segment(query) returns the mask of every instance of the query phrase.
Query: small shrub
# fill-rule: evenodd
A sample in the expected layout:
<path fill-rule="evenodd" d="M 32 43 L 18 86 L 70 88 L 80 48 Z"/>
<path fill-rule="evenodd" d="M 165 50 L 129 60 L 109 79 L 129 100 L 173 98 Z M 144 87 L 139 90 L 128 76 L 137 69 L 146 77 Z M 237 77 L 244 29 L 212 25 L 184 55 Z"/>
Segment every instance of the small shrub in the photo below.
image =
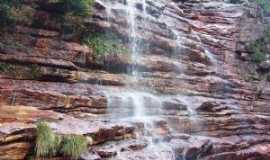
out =
<path fill-rule="evenodd" d="M 30 68 L 31 78 L 35 79 L 41 77 L 42 73 L 41 68 L 37 65 L 31 65 Z"/>
<path fill-rule="evenodd" d="M 13 14 L 12 11 L 15 8 L 19 8 L 21 5 L 21 1 L 19 0 L 0 0 L 0 19 L 1 29 L 5 29 L 6 27 L 10 27 L 10 26 L 15 24 L 15 19 Z"/>
<path fill-rule="evenodd" d="M 15 8 L 11 10 L 12 17 L 14 17 L 14 21 L 17 21 L 15 22 L 21 25 L 25 25 L 28 26 L 32 24 L 33 23 L 33 19 L 35 11 L 35 9 L 30 6 L 24 5 L 23 5 L 19 8 Z"/>
<path fill-rule="evenodd" d="M 0 62 L 0 72 L 7 72 L 13 69 L 13 66 L 9 64 Z"/>
<path fill-rule="evenodd" d="M 252 61 L 256 63 L 260 63 L 264 61 L 266 58 L 265 54 L 261 52 L 257 52 L 251 55 L 251 57 Z"/>
<path fill-rule="evenodd" d="M 66 16 L 63 21 L 61 27 L 62 38 L 65 39 L 71 39 L 75 37 L 76 39 L 77 40 L 78 40 L 84 35 L 87 30 L 87 27 L 85 26 L 82 18 L 72 17 Z"/>
<path fill-rule="evenodd" d="M 94 1 L 92 0 L 60 0 L 58 3 L 59 6 L 62 10 L 64 14 L 69 14 L 75 16 L 88 16 L 90 14 L 90 10 L 92 5 Z"/>
<path fill-rule="evenodd" d="M 270 41 L 270 25 L 265 31 L 262 37 L 254 41 L 249 45 L 248 49 L 251 53 L 251 60 L 256 63 L 260 63 L 264 61 L 269 57 L 268 52 L 269 54 L 269 47 L 267 47 Z"/>
<path fill-rule="evenodd" d="M 119 54 L 123 54 L 128 53 L 128 49 L 122 44 L 122 42 L 114 35 L 95 34 L 94 34 L 84 38 L 83 43 L 84 43 L 93 49 L 96 55 L 98 56 L 106 54 L 110 54 L 114 53 Z"/>
<path fill-rule="evenodd" d="M 265 60 L 266 58 L 266 56 L 264 46 L 263 40 L 258 40 L 254 42 L 250 45 L 250 51 L 252 52 L 251 56 L 251 60 L 256 63 L 259 63 Z"/>
<path fill-rule="evenodd" d="M 84 19 L 85 17 L 90 15 L 91 13 L 91 8 L 94 3 L 94 0 L 50 0 L 48 1 L 43 1 L 39 3 L 38 4 L 37 8 L 40 10 L 46 11 L 50 13 L 50 15 L 37 15 L 37 18 L 34 19 L 32 25 L 39 28 L 40 27 L 45 27 L 51 23 L 49 22 L 53 22 L 55 24 L 56 28 L 60 28 L 63 38 L 67 40 L 74 39 L 78 40 L 82 34 L 83 34 L 88 30 L 85 26 Z M 46 21 L 43 20 L 38 18 L 39 16 L 43 16 L 43 17 L 47 16 Z"/>
<path fill-rule="evenodd" d="M 11 10 L 10 6 L 3 4 L 1 4 L 0 9 L 0 20 L 1 28 L 4 27 L 8 26 L 14 23 L 14 20 L 11 15 Z"/>
<path fill-rule="evenodd" d="M 87 151 L 87 140 L 84 136 L 74 135 L 70 135 L 72 136 L 67 136 L 63 138 L 63 143 L 62 147 L 61 152 L 64 156 L 66 156 L 70 157 L 74 159 L 78 159 L 83 152 Z"/>
<path fill-rule="evenodd" d="M 270 11 L 270 1 L 268 0 L 254 0 L 259 4 L 257 5 L 261 5 L 260 6 L 264 11 L 265 13 L 269 13 Z"/>

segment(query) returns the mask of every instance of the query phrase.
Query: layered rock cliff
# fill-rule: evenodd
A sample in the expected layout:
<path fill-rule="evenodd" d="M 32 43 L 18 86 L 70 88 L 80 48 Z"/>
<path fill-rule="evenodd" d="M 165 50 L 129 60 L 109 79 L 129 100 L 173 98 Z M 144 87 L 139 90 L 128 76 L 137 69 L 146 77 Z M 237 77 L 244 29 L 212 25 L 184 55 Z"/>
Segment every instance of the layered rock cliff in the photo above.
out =
<path fill-rule="evenodd" d="M 135 159 L 141 160 L 145 159 L 208 160 L 228 159 L 247 160 L 265 160 L 270 159 L 270 115 L 270 91 L 269 82 L 251 79 L 247 69 L 251 65 L 241 59 L 241 55 L 246 54 L 246 46 L 249 42 L 261 37 L 265 31 L 264 23 L 258 14 L 258 8 L 241 4 L 234 4 L 220 0 L 189 0 L 185 1 L 169 0 L 122 1 L 104 0 L 96 0 L 92 12 L 92 16 L 85 19 L 84 23 L 92 32 L 109 33 L 117 34 L 124 41 L 124 45 L 130 48 L 129 54 L 121 54 L 115 53 L 102 56 L 98 61 L 93 49 L 81 44 L 76 40 L 67 40 L 61 33 L 61 28 L 48 26 L 40 28 L 18 23 L 15 28 L 10 31 L 1 32 L 0 49 L 1 72 L 0 79 L 0 98 L 1 102 L 0 113 L 0 160 L 23 160 L 33 150 L 35 135 L 35 123 L 41 119 L 48 121 L 52 129 L 58 134 L 79 134 L 93 137 L 94 141 L 88 152 L 81 156 L 83 160 L 98 159 Z M 42 11 L 42 15 L 50 15 L 50 12 Z M 58 159 L 65 159 L 59 155 Z"/>

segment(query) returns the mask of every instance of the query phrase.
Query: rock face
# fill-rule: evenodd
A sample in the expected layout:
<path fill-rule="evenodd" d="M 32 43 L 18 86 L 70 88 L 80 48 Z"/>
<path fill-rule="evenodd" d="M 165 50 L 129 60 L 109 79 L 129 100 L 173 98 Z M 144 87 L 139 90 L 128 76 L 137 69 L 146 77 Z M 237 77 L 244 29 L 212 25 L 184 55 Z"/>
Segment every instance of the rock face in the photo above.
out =
<path fill-rule="evenodd" d="M 239 53 L 245 53 L 245 45 L 262 35 L 264 28 L 263 23 L 256 14 L 255 8 L 237 4 L 233 4 L 220 0 L 188 0 L 184 1 L 176 0 L 155 0 L 133 1 L 96 0 L 93 9 L 93 17 L 85 19 L 85 23 L 95 31 L 114 32 L 126 41 L 126 46 L 130 46 L 132 55 L 113 54 L 102 56 L 102 63 L 96 61 L 94 51 L 90 48 L 75 42 L 64 40 L 59 31 L 20 25 L 15 26 L 14 31 L 1 33 L 0 48 L 0 103 L 0 160 L 23 160 L 33 148 L 35 136 L 35 123 L 41 119 L 47 120 L 54 131 L 60 134 L 77 134 L 94 137 L 94 141 L 88 152 L 82 155 L 82 159 L 89 160 L 96 159 L 149 160 L 153 159 L 168 160 L 217 160 L 221 159 L 226 160 L 266 160 L 270 159 L 270 87 L 268 82 L 262 83 L 246 79 L 246 68 L 241 68 L 242 60 L 237 58 Z M 134 74 L 128 74 L 131 69 Z M 263 67 L 269 68 L 266 63 Z"/>

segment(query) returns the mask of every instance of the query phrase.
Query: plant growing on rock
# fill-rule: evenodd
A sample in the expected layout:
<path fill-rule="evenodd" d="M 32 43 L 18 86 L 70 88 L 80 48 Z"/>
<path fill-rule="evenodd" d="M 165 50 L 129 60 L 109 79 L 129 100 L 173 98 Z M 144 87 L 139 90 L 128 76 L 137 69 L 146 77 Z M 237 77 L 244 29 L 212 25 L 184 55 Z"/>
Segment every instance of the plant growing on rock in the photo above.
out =
<path fill-rule="evenodd" d="M 38 8 L 45 11 L 50 12 L 56 15 L 61 16 L 67 16 L 65 15 L 72 16 L 87 16 L 89 15 L 91 10 L 91 6 L 92 6 L 94 1 L 92 0 L 48 0 L 46 1 L 41 1 L 37 2 L 38 6 Z"/>
<path fill-rule="evenodd" d="M 82 33 L 86 32 L 87 28 L 85 27 L 84 20 L 85 17 L 90 15 L 91 13 L 91 8 L 94 3 L 94 0 L 50 0 L 46 1 L 41 1 L 37 2 L 37 8 L 42 11 L 46 12 L 50 18 L 50 22 L 46 21 L 43 21 L 38 18 L 34 19 L 32 26 L 33 25 L 37 27 L 45 27 L 51 22 L 55 23 L 61 31 L 63 36 L 65 36 L 62 38 L 68 39 L 80 36 Z"/>
<path fill-rule="evenodd" d="M 70 14 L 74 16 L 88 16 L 90 13 L 90 9 L 94 1 L 92 0 L 59 0 L 58 5 L 62 10 L 63 13 L 66 14 Z"/>
<path fill-rule="evenodd" d="M 37 125 L 37 133 L 35 150 L 37 158 L 38 157 L 47 157 L 54 156 L 57 152 L 59 148 L 61 141 L 60 137 L 54 134 L 52 130 L 48 125 L 46 122 L 39 122 Z"/>
<path fill-rule="evenodd" d="M 31 74 L 31 78 L 33 79 L 37 79 L 41 77 L 42 73 L 41 68 L 37 65 L 31 65 L 30 67 L 30 71 L 29 71 Z"/>
<path fill-rule="evenodd" d="M 252 51 L 251 58 L 252 61 L 256 63 L 260 63 L 266 59 L 266 57 L 264 49 L 264 45 L 262 41 L 260 40 L 258 40 L 254 42 L 250 45 L 250 50 Z"/>
<path fill-rule="evenodd" d="M 84 136 L 74 135 L 70 135 L 72 136 L 67 136 L 63 138 L 62 145 L 61 153 L 65 156 L 66 156 L 70 157 L 74 159 L 78 159 L 83 152 L 87 151 L 87 140 Z"/>
<path fill-rule="evenodd" d="M 19 0 L 0 0 L 0 21 L 1 27 L 2 29 L 8 27 L 9 27 L 15 23 L 15 19 L 13 14 L 12 11 L 15 8 L 19 8 L 21 5 L 21 1 Z"/>
<path fill-rule="evenodd" d="M 13 66 L 9 64 L 0 62 L 0 72 L 8 72 L 8 71 L 13 69 Z"/>
<path fill-rule="evenodd" d="M 84 136 L 78 135 L 58 135 L 54 133 L 53 132 L 46 122 L 38 122 L 37 127 L 36 143 L 35 150 L 36 157 L 50 157 L 58 155 L 56 154 L 61 154 L 67 157 L 69 157 L 73 159 L 78 159 L 83 152 L 87 151 L 88 147 L 88 140 Z"/>
<path fill-rule="evenodd" d="M 265 30 L 264 35 L 264 36 L 260 38 L 255 41 L 251 42 L 248 48 L 248 49 L 251 53 L 251 60 L 256 63 L 260 63 L 266 60 L 267 60 L 268 56 L 269 48 L 268 49 L 267 44 L 269 44 L 270 40 L 270 27 L 269 27 Z"/>
<path fill-rule="evenodd" d="M 114 53 L 119 54 L 123 54 L 128 53 L 128 49 L 124 46 L 117 36 L 115 35 L 109 34 L 111 35 L 101 34 L 91 34 L 83 39 L 83 43 L 87 45 L 92 48 L 97 56 L 100 56 L 106 54 L 112 54 Z"/>
<path fill-rule="evenodd" d="M 256 2 L 256 4 L 257 2 L 259 6 L 263 9 L 265 13 L 269 13 L 270 11 L 270 1 L 268 0 L 255 0 Z"/>

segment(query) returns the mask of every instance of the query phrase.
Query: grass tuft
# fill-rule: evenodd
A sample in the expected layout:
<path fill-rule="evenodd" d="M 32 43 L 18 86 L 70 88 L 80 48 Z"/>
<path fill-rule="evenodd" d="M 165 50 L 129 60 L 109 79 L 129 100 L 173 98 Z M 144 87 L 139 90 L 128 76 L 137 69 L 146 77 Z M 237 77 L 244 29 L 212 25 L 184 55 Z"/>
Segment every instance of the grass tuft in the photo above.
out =
<path fill-rule="evenodd" d="M 87 139 L 83 136 L 75 135 L 71 135 L 63 138 L 62 146 L 61 151 L 61 153 L 65 156 L 66 156 L 70 157 L 74 159 L 78 159 L 82 153 L 86 152 L 87 150 L 87 144 L 88 146 Z"/>
<path fill-rule="evenodd" d="M 46 122 L 39 122 L 37 125 L 37 134 L 35 151 L 36 157 L 40 158 L 41 157 L 45 158 L 46 157 L 50 157 L 55 156 L 59 154 L 61 154 L 64 156 L 69 157 L 73 159 L 79 159 L 79 158 L 82 153 L 87 151 L 88 147 L 88 141 L 86 137 L 79 135 L 56 135 L 48 125 Z"/>
<path fill-rule="evenodd" d="M 38 157 L 48 157 L 53 156 L 57 153 L 58 147 L 59 147 L 61 142 L 61 138 L 55 135 L 52 130 L 48 125 L 46 122 L 39 122 L 37 125 L 37 134 L 35 150 L 37 158 Z"/>

